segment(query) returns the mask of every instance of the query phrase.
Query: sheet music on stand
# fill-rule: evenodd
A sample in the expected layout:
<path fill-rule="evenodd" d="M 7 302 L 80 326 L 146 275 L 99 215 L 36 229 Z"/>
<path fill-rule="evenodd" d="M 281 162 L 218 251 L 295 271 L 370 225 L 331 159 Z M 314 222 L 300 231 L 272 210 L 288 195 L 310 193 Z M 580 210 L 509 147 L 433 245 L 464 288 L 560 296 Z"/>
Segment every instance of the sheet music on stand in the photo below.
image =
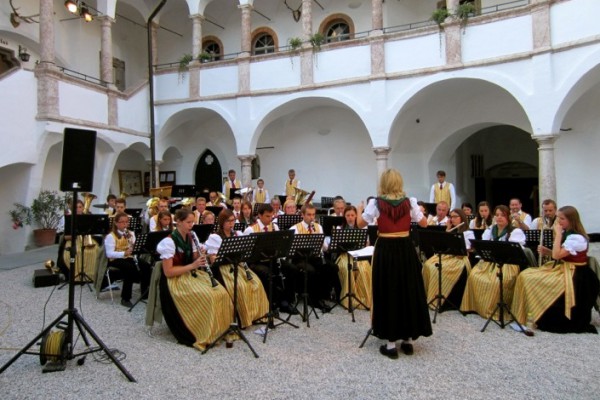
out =
<path fill-rule="evenodd" d="M 281 215 L 277 217 L 277 224 L 281 231 L 282 230 L 287 230 L 291 228 L 294 224 L 295 225 L 303 220 L 302 215 L 296 214 L 292 215 Z"/>
<path fill-rule="evenodd" d="M 142 229 L 141 218 L 140 216 L 134 217 L 133 216 L 129 218 L 128 229 L 129 230 L 135 232 L 137 236 L 141 233 Z"/>
<path fill-rule="evenodd" d="M 331 241 L 329 247 L 329 252 L 348 252 L 366 247 L 368 230 L 364 229 L 333 229 L 331 236 Z"/>
<path fill-rule="evenodd" d="M 196 224 L 192 226 L 192 229 L 196 234 L 200 242 L 200 243 L 204 243 L 207 240 L 211 233 L 213 233 L 214 229 L 214 225 L 212 224 Z"/>
<path fill-rule="evenodd" d="M 147 233 L 145 234 L 136 235 L 136 236 L 132 251 L 132 255 L 139 255 L 145 252 L 148 235 Z"/>
<path fill-rule="evenodd" d="M 220 246 L 214 262 L 212 264 L 213 267 L 217 267 L 221 265 L 228 264 L 235 262 L 239 263 L 239 262 L 250 259 L 258 237 L 254 235 L 247 235 L 245 236 L 233 236 L 225 238 L 222 242 Z"/>
<path fill-rule="evenodd" d="M 320 257 L 323 243 L 325 238 L 324 234 L 295 234 L 292 241 L 288 255 L 289 258 L 294 258 L 295 256 L 308 257 Z"/>
<path fill-rule="evenodd" d="M 343 216 L 321 216 L 321 224 L 323 227 L 323 233 L 327 236 L 332 236 L 332 231 L 335 230 L 334 227 L 342 226 L 346 221 Z"/>
<path fill-rule="evenodd" d="M 523 249 L 519 243 L 503 241 L 471 240 L 472 249 L 485 261 L 492 262 L 498 264 L 506 264 L 527 265 L 528 261 Z"/>

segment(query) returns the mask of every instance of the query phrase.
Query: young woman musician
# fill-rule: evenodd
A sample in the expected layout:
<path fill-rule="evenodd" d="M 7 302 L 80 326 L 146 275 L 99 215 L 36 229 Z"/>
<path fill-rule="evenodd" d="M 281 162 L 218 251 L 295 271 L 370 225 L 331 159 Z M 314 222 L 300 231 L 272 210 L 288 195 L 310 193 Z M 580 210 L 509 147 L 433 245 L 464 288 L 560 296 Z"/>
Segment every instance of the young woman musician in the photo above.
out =
<path fill-rule="evenodd" d="M 471 229 L 487 229 L 491 227 L 493 223 L 493 218 L 490 212 L 490 206 L 487 201 L 483 201 L 478 204 L 477 209 L 477 214 L 475 218 L 470 222 L 469 227 Z"/>
<path fill-rule="evenodd" d="M 413 347 L 411 341 L 421 336 L 430 336 L 432 332 L 419 260 L 409 233 L 411 221 L 417 222 L 420 226 L 425 227 L 427 223 L 414 198 L 408 198 L 403 190 L 403 178 L 397 170 L 388 169 L 381 174 L 378 192 L 379 196 L 369 202 L 363 212 L 361 204 L 358 208 L 358 226 L 362 228 L 378 217 L 379 236 L 375 245 L 373 257 L 372 312 L 372 334 L 388 342 L 380 347 L 380 354 L 393 359 L 398 357 L 396 340 L 402 340 L 401 349 L 407 355 L 413 354 Z"/>
<path fill-rule="evenodd" d="M 463 295 L 467 277 L 471 270 L 471 264 L 468 256 L 442 255 L 441 259 L 442 267 L 442 295 L 454 305 L 460 308 L 460 303 Z M 471 245 L 470 239 L 475 239 L 473 232 L 468 229 L 468 219 L 464 212 L 457 208 L 450 211 L 449 218 L 449 222 L 446 227 L 447 232 L 463 233 L 466 249 L 470 251 Z M 439 261 L 437 254 L 427 260 L 423 266 L 423 275 L 428 303 L 433 300 L 439 291 L 438 272 L 436 265 Z"/>
<path fill-rule="evenodd" d="M 352 274 L 352 283 L 353 291 L 356 296 L 367 308 L 371 307 L 372 268 L 369 260 L 361 260 L 356 263 L 357 270 Z M 336 263 L 338 266 L 338 274 L 341 286 L 340 298 L 343 298 L 348 292 L 348 257 L 347 253 L 343 253 L 338 256 Z M 345 207 L 343 214 L 345 218 L 345 223 L 337 229 L 360 229 L 357 224 L 357 210 L 355 206 L 350 205 Z M 346 298 L 341 302 L 344 307 L 349 308 L 348 299 Z M 359 303 L 353 302 L 353 306 L 357 308 L 365 308 Z"/>
<path fill-rule="evenodd" d="M 129 222 L 129 217 L 126 213 L 117 212 L 114 217 L 112 232 L 105 237 L 105 250 L 108 260 L 108 267 L 115 267 L 121 272 L 123 279 L 123 284 L 121 292 L 121 305 L 128 307 L 132 306 L 131 300 L 133 283 L 137 281 L 141 281 L 141 292 L 145 293 L 149 283 L 150 273 L 148 268 L 140 268 L 136 260 L 132 255 L 135 239 L 135 233 L 127 229 Z"/>
<path fill-rule="evenodd" d="M 256 222 L 256 220 L 253 215 L 253 208 L 252 204 L 248 201 L 244 201 L 242 204 L 241 209 L 242 213 L 241 217 L 240 222 L 245 223 L 246 226 L 250 226 Z"/>
<path fill-rule="evenodd" d="M 160 255 L 162 260 L 162 274 L 160 282 L 160 298 L 163 314 L 168 326 L 178 342 L 202 350 L 215 341 L 221 334 L 227 330 L 232 321 L 233 313 L 233 305 L 226 289 L 215 280 L 206 268 L 207 264 L 205 256 L 200 253 L 199 243 L 192 229 L 195 219 L 194 214 L 189 209 L 183 208 L 176 211 L 177 227 L 170 236 L 162 240 L 157 247 L 157 251 Z"/>
<path fill-rule="evenodd" d="M 244 266 L 238 264 L 237 293 L 237 309 L 240 319 L 241 328 L 251 326 L 255 320 L 267 314 L 269 306 L 265 290 L 261 281 L 255 273 L 250 270 L 248 266 L 244 264 Z M 219 231 L 215 234 L 211 234 L 205 244 L 207 248 L 207 252 L 210 262 L 213 262 L 224 239 L 229 237 L 241 235 L 243 233 L 234 231 L 235 218 L 231 210 L 224 210 L 219 213 L 218 219 Z M 219 273 L 215 272 L 218 279 L 223 283 L 232 299 L 234 294 L 234 271 L 232 265 L 228 264 L 219 266 Z"/>
<path fill-rule="evenodd" d="M 160 211 L 157 215 L 157 222 L 158 222 L 155 227 L 154 231 L 173 231 L 173 227 L 172 214 L 168 211 Z"/>
<path fill-rule="evenodd" d="M 490 318 L 498 302 L 500 294 L 496 263 L 481 260 L 471 271 L 468 277 L 460 309 L 464 312 L 476 312 L 485 319 Z M 494 211 L 496 224 L 486 230 L 483 234 L 482 240 L 508 241 L 525 245 L 526 239 L 524 232 L 518 228 L 514 228 L 510 223 L 510 209 L 504 205 L 498 205 Z M 510 305 L 512 300 L 515 282 L 520 270 L 519 265 L 511 264 L 504 264 L 503 269 L 503 285 L 504 301 Z M 493 318 L 498 319 L 498 311 Z"/>
<path fill-rule="evenodd" d="M 578 211 L 573 206 L 565 206 L 558 209 L 558 221 L 554 226 L 554 241 L 552 249 L 542 246 L 538 249 L 545 255 L 551 255 L 553 260 L 538 268 L 530 268 L 522 272 L 517 279 L 512 307 L 512 311 L 519 322 L 525 324 L 529 316 L 541 330 L 559 333 L 597 333 L 597 329 L 591 324 L 591 310 L 598 296 L 600 283 L 597 276 L 590 267 L 587 254 L 589 246 L 589 239 L 581 222 Z"/>

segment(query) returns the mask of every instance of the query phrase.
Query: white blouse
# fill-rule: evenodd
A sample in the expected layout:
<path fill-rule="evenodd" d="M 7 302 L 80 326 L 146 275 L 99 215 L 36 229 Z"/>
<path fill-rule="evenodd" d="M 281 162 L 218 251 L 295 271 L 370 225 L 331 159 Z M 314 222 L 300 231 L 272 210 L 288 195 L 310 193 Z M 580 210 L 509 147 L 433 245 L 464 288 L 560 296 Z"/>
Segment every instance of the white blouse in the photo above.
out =
<path fill-rule="evenodd" d="M 577 234 L 572 234 L 567 237 L 561 247 L 568 251 L 571 255 L 575 255 L 579 252 L 585 251 L 588 247 L 588 243 L 584 236 Z"/>
<path fill-rule="evenodd" d="M 162 259 L 168 259 L 173 258 L 176 252 L 176 247 L 174 242 L 171 237 L 167 237 L 161 240 L 157 246 L 157 251 L 160 255 Z M 198 250 L 193 240 L 192 243 L 192 252 L 197 252 Z"/>
<path fill-rule="evenodd" d="M 524 247 L 526 243 L 526 237 L 523 231 L 518 228 L 516 228 L 511 231 L 510 237 L 508 241 L 521 244 Z M 492 230 L 492 226 L 484 231 L 482 236 L 482 240 L 492 240 L 492 236 L 491 232 Z M 505 234 L 499 238 L 499 241 L 507 241 L 507 235 Z"/>

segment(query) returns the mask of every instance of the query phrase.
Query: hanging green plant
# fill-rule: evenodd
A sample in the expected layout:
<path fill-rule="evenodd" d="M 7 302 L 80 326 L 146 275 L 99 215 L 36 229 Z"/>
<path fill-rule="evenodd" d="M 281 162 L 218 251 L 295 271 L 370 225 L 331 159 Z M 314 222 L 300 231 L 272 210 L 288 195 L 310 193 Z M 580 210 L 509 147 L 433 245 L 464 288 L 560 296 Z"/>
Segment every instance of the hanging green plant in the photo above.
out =
<path fill-rule="evenodd" d="M 312 46 L 314 51 L 319 51 L 321 50 L 321 46 L 325 41 L 325 36 L 318 32 L 310 36 L 309 41 L 310 42 Z"/>
<path fill-rule="evenodd" d="M 469 16 L 475 16 L 476 8 L 474 4 L 469 2 L 464 3 L 460 4 L 457 8 L 455 12 L 455 17 L 460 20 L 460 23 L 463 30 L 463 34 L 464 34 Z"/>
<path fill-rule="evenodd" d="M 200 63 L 205 63 L 210 61 L 214 58 L 213 57 L 210 53 L 204 52 L 203 52 L 198 55 L 198 61 L 202 62 Z"/>
<path fill-rule="evenodd" d="M 432 14 L 431 19 L 437 24 L 440 29 L 442 28 L 441 25 L 450 15 L 450 14 L 446 8 L 440 8 L 435 10 Z"/>
<path fill-rule="evenodd" d="M 290 48 L 291 51 L 293 52 L 299 49 L 302 45 L 302 39 L 298 37 L 293 37 L 288 40 L 288 44 Z"/>

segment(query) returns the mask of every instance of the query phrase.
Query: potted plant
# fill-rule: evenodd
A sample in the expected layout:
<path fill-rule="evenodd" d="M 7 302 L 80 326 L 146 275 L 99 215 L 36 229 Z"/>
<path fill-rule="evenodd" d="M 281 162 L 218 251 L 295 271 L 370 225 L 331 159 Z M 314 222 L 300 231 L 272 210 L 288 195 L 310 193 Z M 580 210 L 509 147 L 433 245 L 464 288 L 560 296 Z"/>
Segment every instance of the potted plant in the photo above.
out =
<path fill-rule="evenodd" d="M 33 230 L 35 244 L 40 247 L 49 245 L 54 243 L 57 229 L 61 219 L 63 216 L 66 203 L 66 197 L 59 195 L 57 191 L 41 190 L 37 198 L 33 200 L 32 205 L 29 207 L 19 203 L 14 203 L 14 208 L 9 211 L 14 229 L 18 229 L 24 225 L 34 225 L 39 228 Z"/>
<path fill-rule="evenodd" d="M 450 14 L 446 8 L 437 8 L 432 14 L 432 15 L 431 19 L 437 24 L 440 29 L 442 29 L 441 25 L 450 15 Z"/>
<path fill-rule="evenodd" d="M 476 9 L 475 4 L 468 2 L 466 2 L 459 5 L 455 11 L 455 17 L 460 20 L 461 25 L 463 29 L 463 34 L 465 33 L 466 25 L 469 17 L 475 15 Z"/>
<path fill-rule="evenodd" d="M 309 41 L 310 42 L 312 46 L 314 51 L 320 51 L 321 47 L 321 46 L 325 41 L 325 36 L 318 32 L 310 36 Z"/>
<path fill-rule="evenodd" d="M 184 73 L 189 70 L 189 65 L 193 60 L 193 56 L 190 54 L 185 54 L 180 58 L 179 63 L 179 75 L 180 81 L 183 81 L 184 77 Z"/>
<path fill-rule="evenodd" d="M 291 51 L 294 52 L 298 50 L 302 45 L 302 39 L 298 37 L 293 37 L 288 40 L 288 43 Z"/>
<path fill-rule="evenodd" d="M 212 60 L 213 56 L 209 53 L 205 52 L 203 52 L 198 55 L 198 60 L 202 63 L 206 63 Z"/>

